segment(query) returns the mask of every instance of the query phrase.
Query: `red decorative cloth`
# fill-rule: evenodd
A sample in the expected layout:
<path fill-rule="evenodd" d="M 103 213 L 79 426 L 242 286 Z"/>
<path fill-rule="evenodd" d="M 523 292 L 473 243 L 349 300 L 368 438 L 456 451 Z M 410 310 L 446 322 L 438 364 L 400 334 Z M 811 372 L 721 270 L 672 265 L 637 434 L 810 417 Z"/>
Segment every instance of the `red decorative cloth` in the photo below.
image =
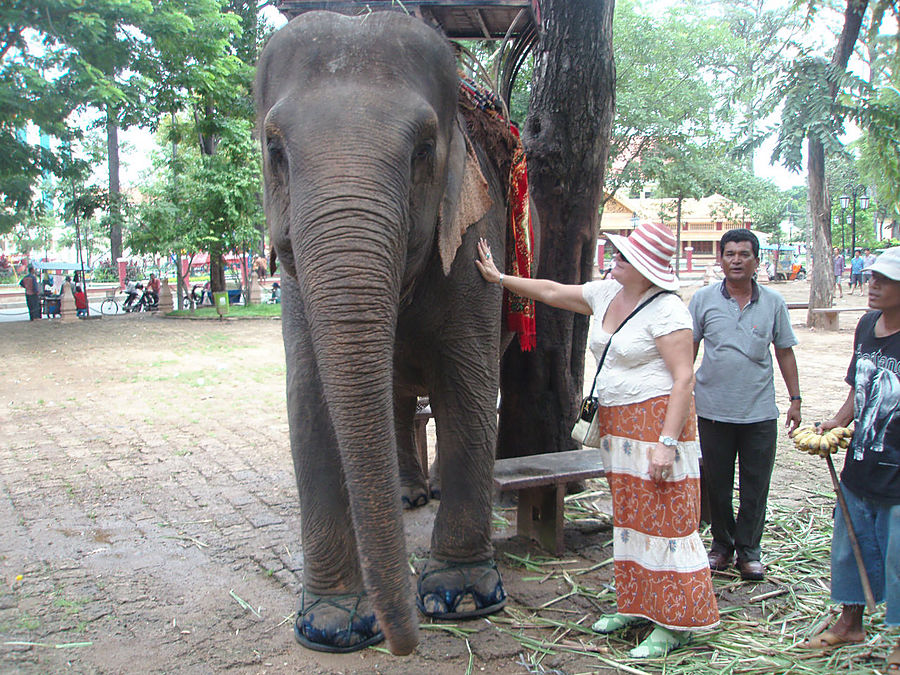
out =
<path fill-rule="evenodd" d="M 460 79 L 460 109 L 465 115 L 480 111 L 494 122 L 496 133 L 504 137 L 502 144 L 494 138 L 488 143 L 502 172 L 509 165 L 508 185 L 509 223 L 506 256 L 506 273 L 525 278 L 530 278 L 533 261 L 533 232 L 530 213 L 527 169 L 524 149 L 517 128 L 503 116 L 501 103 L 493 93 L 461 74 Z M 531 351 L 536 344 L 535 306 L 534 301 L 504 290 L 504 311 L 508 328 L 518 334 L 521 351 Z M 472 119 L 468 125 L 471 134 Z"/>
<path fill-rule="evenodd" d="M 511 275 L 530 279 L 533 260 L 533 232 L 530 213 L 527 171 L 524 149 L 515 126 L 510 123 L 510 129 L 517 142 L 509 177 L 509 197 L 510 229 L 507 241 L 506 268 Z M 505 300 L 504 307 L 508 328 L 518 334 L 521 351 L 531 351 L 536 344 L 535 302 L 506 290 L 504 296 Z"/>

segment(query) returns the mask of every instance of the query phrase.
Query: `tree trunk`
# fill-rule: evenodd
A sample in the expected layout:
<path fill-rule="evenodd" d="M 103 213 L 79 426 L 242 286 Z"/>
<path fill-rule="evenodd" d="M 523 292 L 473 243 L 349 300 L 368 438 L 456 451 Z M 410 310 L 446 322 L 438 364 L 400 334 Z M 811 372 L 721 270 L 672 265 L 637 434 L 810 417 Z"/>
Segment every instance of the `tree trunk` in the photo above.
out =
<path fill-rule="evenodd" d="M 540 223 L 539 276 L 574 285 L 592 280 L 600 203 L 615 101 L 615 70 L 612 41 L 613 0 L 582 2 L 546 0 L 542 4 L 543 33 L 535 57 L 531 104 L 522 135 L 527 154 L 530 188 Z M 589 323 L 587 317 L 537 304 L 537 347 L 525 354 L 514 341 L 500 365 L 502 398 L 498 443 L 498 458 L 575 449 L 577 445 L 570 435 L 583 389 L 584 357 Z"/>
<path fill-rule="evenodd" d="M 107 136 L 109 196 L 110 242 L 110 257 L 113 264 L 123 255 L 122 235 L 119 169 L 119 151 L 117 119 L 115 110 L 107 106 L 107 117 L 106 124 Z"/>
<path fill-rule="evenodd" d="M 210 290 L 213 292 L 220 292 L 226 290 L 225 268 L 222 248 L 218 243 L 210 244 L 209 251 L 210 281 Z"/>
<path fill-rule="evenodd" d="M 812 268 L 809 273 L 811 278 L 807 326 L 812 327 L 825 328 L 825 316 L 812 312 L 812 308 L 826 308 L 832 306 L 834 287 L 833 262 L 831 251 L 830 203 L 825 200 L 825 159 L 824 148 L 821 142 L 815 139 L 808 139 L 808 196 L 810 215 L 812 226 Z"/>
<path fill-rule="evenodd" d="M 812 241 L 812 265 L 807 327 L 824 327 L 825 317 L 816 313 L 812 309 L 831 307 L 833 300 L 833 288 L 834 282 L 831 253 L 831 220 L 830 203 L 825 200 L 825 157 L 823 144 L 818 139 L 808 138 L 808 198 L 810 210 Z M 857 39 L 869 0 L 846 0 L 843 28 L 831 61 L 834 71 L 833 75 L 836 79 L 844 72 Z M 833 82 L 830 93 L 833 100 L 837 94 L 837 87 Z"/>

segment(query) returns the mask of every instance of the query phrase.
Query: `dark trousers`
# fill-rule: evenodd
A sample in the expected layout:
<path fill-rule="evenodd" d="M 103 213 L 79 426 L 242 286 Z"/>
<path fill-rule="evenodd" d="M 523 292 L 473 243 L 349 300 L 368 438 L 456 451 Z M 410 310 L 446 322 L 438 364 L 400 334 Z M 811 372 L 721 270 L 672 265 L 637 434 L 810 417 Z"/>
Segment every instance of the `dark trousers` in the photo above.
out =
<path fill-rule="evenodd" d="M 26 294 L 26 303 L 28 310 L 30 320 L 39 320 L 41 317 L 41 304 L 40 297 L 36 294 Z"/>
<path fill-rule="evenodd" d="M 768 492 L 774 464 L 777 435 L 777 419 L 747 424 L 724 423 L 698 417 L 698 426 L 702 455 L 703 474 L 709 498 L 711 529 L 713 537 L 712 550 L 728 555 L 735 551 L 739 560 L 760 560 L 760 543 L 764 526 Z M 733 511 L 734 472 L 736 459 L 739 467 L 739 505 L 737 518 Z"/>

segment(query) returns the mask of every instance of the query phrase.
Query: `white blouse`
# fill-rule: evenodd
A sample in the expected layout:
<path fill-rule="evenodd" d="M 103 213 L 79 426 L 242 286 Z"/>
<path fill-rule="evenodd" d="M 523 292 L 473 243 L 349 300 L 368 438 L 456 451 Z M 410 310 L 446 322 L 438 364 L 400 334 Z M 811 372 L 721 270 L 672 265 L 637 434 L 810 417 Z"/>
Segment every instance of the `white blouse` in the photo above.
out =
<path fill-rule="evenodd" d="M 689 311 L 680 297 L 667 292 L 643 308 L 635 315 L 615 334 L 598 378 L 594 394 L 604 406 L 624 405 L 639 402 L 672 392 L 673 379 L 656 346 L 655 339 L 681 329 L 693 329 Z M 622 287 L 616 280 L 586 282 L 583 287 L 583 297 L 592 309 L 591 331 L 588 343 L 595 360 L 592 369 L 585 367 L 586 386 L 593 381 L 596 365 L 611 335 L 603 330 L 602 323 L 609 304 Z M 640 303 L 661 290 L 654 286 L 641 298 Z"/>

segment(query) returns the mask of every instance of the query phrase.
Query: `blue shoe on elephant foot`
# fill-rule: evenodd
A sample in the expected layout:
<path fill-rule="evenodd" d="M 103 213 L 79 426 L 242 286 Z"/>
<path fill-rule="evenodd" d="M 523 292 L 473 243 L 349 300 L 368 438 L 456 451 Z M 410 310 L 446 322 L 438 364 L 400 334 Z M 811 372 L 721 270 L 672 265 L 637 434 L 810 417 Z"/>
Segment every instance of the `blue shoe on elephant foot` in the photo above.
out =
<path fill-rule="evenodd" d="M 499 571 L 494 561 L 490 560 L 473 563 L 452 563 L 431 559 L 418 579 L 416 603 L 420 611 L 427 616 L 438 619 L 451 620 L 474 618 L 497 612 L 505 606 L 506 597 Z"/>
<path fill-rule="evenodd" d="M 383 641 L 384 636 L 380 629 L 371 606 L 364 593 L 348 595 L 317 596 L 304 590 L 302 595 L 300 611 L 294 625 L 294 635 L 298 643 L 312 650 L 333 653 L 346 653 L 361 650 Z"/>
<path fill-rule="evenodd" d="M 404 510 L 409 510 L 423 506 L 425 506 L 428 502 L 428 497 L 424 492 L 417 495 L 402 495 L 401 499 Z"/>

